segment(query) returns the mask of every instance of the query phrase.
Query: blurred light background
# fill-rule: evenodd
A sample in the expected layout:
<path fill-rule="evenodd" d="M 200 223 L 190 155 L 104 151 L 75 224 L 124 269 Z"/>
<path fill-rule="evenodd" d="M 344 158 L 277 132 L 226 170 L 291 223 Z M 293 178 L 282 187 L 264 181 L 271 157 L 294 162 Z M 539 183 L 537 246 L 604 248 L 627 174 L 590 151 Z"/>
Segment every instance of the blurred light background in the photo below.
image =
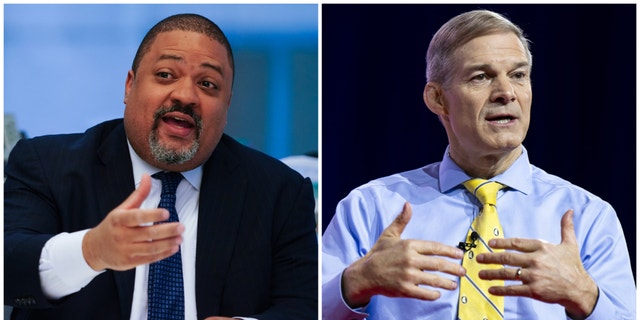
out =
<path fill-rule="evenodd" d="M 65 4 L 5 4 L 4 9 L 4 98 L 5 128 L 13 118 L 15 127 L 27 137 L 49 134 L 81 132 L 102 121 L 122 117 L 124 109 L 123 99 L 125 79 L 138 46 L 144 35 L 155 23 L 170 15 L 180 13 L 197 13 L 207 17 L 219 25 L 228 37 L 233 49 L 236 62 L 236 79 L 226 132 L 243 143 L 278 158 L 318 151 L 318 6 L 314 4 L 219 4 L 197 5 Z"/>
<path fill-rule="evenodd" d="M 297 165 L 300 156 L 290 156 L 315 153 L 318 149 L 318 6 L 314 4 L 219 4 L 197 5 L 69 4 L 5 4 L 4 9 L 4 102 L 5 124 L 5 161 L 12 146 L 20 136 L 31 137 L 49 134 L 84 132 L 87 128 L 106 120 L 122 117 L 124 109 L 123 99 L 125 80 L 137 48 L 145 33 L 161 19 L 177 13 L 197 13 L 209 18 L 221 27 L 230 41 L 235 56 L 236 72 L 233 96 L 225 132 L 247 145 L 277 158 L 287 158 L 286 162 L 303 173 L 309 167 Z M 311 174 L 317 192 L 317 162 Z M 5 317 L 11 310 L 5 307 Z"/>

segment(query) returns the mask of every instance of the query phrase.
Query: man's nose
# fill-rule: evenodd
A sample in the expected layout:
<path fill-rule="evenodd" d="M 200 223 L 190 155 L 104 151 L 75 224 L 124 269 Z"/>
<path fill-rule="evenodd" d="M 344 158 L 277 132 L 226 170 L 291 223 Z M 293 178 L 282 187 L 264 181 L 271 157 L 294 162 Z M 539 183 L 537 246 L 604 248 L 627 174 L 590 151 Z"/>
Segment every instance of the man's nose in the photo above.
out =
<path fill-rule="evenodd" d="M 170 98 L 173 102 L 178 102 L 184 105 L 199 105 L 199 98 L 197 90 L 197 83 L 188 78 L 184 78 L 176 82 L 171 93 Z"/>
<path fill-rule="evenodd" d="M 491 102 L 497 102 L 503 104 L 507 104 L 516 100 L 515 90 L 510 78 L 506 76 L 495 77 L 494 86 L 491 98 Z"/>

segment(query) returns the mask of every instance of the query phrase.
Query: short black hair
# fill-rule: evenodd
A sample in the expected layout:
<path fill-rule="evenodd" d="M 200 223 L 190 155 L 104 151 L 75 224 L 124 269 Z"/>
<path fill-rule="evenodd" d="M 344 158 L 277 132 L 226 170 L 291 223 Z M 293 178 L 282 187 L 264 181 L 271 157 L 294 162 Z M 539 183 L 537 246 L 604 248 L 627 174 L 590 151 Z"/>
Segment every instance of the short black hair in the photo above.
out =
<path fill-rule="evenodd" d="M 197 14 L 178 14 L 166 18 L 160 21 L 149 30 L 143 39 L 137 51 L 132 64 L 133 73 L 135 74 L 144 55 L 149 51 L 152 44 L 158 34 L 176 30 L 187 31 L 191 31 L 203 34 L 223 45 L 226 49 L 234 77 L 235 79 L 235 68 L 232 50 L 227 38 L 221 29 L 213 22 L 207 18 Z"/>

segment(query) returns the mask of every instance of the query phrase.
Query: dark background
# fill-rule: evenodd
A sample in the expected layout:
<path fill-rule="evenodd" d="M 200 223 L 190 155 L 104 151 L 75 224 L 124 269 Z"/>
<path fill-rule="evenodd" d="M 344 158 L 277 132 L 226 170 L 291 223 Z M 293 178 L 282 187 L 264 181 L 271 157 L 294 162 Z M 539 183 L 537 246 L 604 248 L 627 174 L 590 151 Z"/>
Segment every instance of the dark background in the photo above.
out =
<path fill-rule="evenodd" d="M 425 82 L 425 55 L 431 37 L 443 23 L 459 13 L 475 9 L 489 9 L 504 15 L 522 28 L 532 43 L 533 65 L 532 79 L 533 99 L 530 128 L 525 143 L 531 163 L 590 191 L 613 205 L 623 226 L 635 275 L 636 221 L 636 9 L 634 4 L 612 5 L 563 5 L 545 4 L 523 5 L 439 5 L 401 4 L 342 5 L 326 4 L 322 6 L 322 194 L 322 232 L 331 220 L 337 203 L 356 187 L 378 177 L 417 168 L 441 160 L 447 143 L 445 130 L 423 103 L 422 93 Z"/>

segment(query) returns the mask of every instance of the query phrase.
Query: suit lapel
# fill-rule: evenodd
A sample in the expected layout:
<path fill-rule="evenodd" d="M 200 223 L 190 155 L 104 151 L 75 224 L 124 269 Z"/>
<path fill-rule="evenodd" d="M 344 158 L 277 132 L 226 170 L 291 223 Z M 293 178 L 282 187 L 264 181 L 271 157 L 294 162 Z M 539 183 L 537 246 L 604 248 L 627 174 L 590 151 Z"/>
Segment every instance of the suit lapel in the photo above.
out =
<path fill-rule="evenodd" d="M 223 137 L 210 158 L 203 167 L 203 178 L 200 191 L 200 198 L 198 222 L 196 258 L 196 300 L 198 313 L 202 315 L 212 315 L 219 314 L 225 280 L 234 249 L 238 229 L 240 224 L 247 183 L 247 177 L 242 171 L 237 160 L 229 150 Z"/>
<path fill-rule="evenodd" d="M 204 315 L 218 315 L 223 295 L 223 289 L 240 224 L 247 183 L 247 177 L 240 168 L 239 163 L 227 146 L 223 137 L 210 158 L 203 166 L 203 177 L 200 190 L 196 256 L 196 301 L 198 313 Z M 127 198 L 135 188 L 131 162 L 123 124 L 121 124 L 108 134 L 98 151 L 98 156 L 103 166 L 97 166 L 94 173 L 97 196 L 98 207 L 103 217 Z M 112 271 L 119 295 L 122 319 L 130 319 L 135 279 L 135 268 L 124 272 Z"/>
<path fill-rule="evenodd" d="M 94 175 L 96 182 L 98 207 L 103 217 L 120 204 L 133 192 L 135 188 L 133 176 L 133 172 L 123 124 L 122 123 L 109 133 L 98 150 L 98 156 L 101 162 L 102 166 L 98 166 Z M 135 277 L 135 268 L 124 272 L 112 271 L 120 299 L 120 303 L 122 319 L 129 319 L 131 310 Z"/>

